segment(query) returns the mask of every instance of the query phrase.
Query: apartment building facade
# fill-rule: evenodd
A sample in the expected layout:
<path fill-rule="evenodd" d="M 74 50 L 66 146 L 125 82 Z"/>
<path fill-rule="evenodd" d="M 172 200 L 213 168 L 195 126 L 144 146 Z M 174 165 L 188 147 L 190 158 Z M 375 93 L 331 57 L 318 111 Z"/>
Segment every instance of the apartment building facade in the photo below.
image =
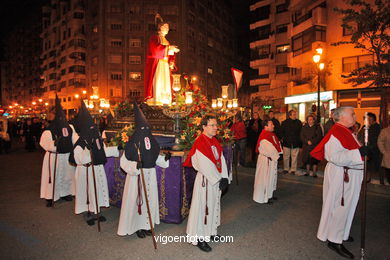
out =
<path fill-rule="evenodd" d="M 321 114 L 324 120 L 328 117 L 329 111 L 333 107 L 346 105 L 355 107 L 358 120 L 362 121 L 363 112 L 370 111 L 379 114 L 380 99 L 380 90 L 373 88 L 368 89 L 362 86 L 358 88 L 352 87 L 342 75 L 346 75 L 354 69 L 373 62 L 373 56 L 359 49 L 355 49 L 352 45 L 343 45 L 335 46 L 331 44 L 339 41 L 348 40 L 352 32 L 341 28 L 341 16 L 334 11 L 335 7 L 348 7 L 339 1 L 333 0 L 320 0 L 316 1 L 300 0 L 290 1 L 258 1 L 249 7 L 253 15 L 260 14 L 266 17 L 264 10 L 269 11 L 268 19 L 262 20 L 255 20 L 250 26 L 255 36 L 262 35 L 262 40 L 252 41 L 250 47 L 257 59 L 251 59 L 250 67 L 259 68 L 259 77 L 251 82 L 251 86 L 259 88 L 259 92 L 253 95 L 252 98 L 269 96 L 268 102 L 272 103 L 281 113 L 291 109 L 297 109 L 300 120 L 304 120 L 307 115 L 316 112 L 318 82 L 320 81 L 321 93 Z M 318 47 L 322 49 L 321 61 L 326 65 L 319 75 L 317 65 L 312 61 Z M 280 13 L 281 9 L 286 11 Z"/>
<path fill-rule="evenodd" d="M 162 0 L 158 1 L 144 0 L 117 0 L 113 1 L 103 0 L 52 0 L 50 6 L 43 7 L 43 31 L 41 35 L 43 40 L 42 65 L 44 82 L 42 86 L 45 98 L 53 101 L 56 94 L 61 98 L 63 107 L 72 115 L 79 106 L 79 98 L 98 98 L 113 105 L 125 99 L 143 98 L 143 79 L 145 55 L 149 37 L 156 32 L 155 16 L 158 12 L 170 25 L 170 31 L 166 38 L 172 43 L 180 48 L 177 58 L 178 73 L 184 73 L 198 77 L 198 84 L 209 98 L 220 96 L 221 86 L 232 82 L 230 71 L 230 67 L 234 65 L 234 32 L 232 28 L 231 5 L 222 0 L 215 1 L 207 0 L 196 1 L 190 0 Z"/>

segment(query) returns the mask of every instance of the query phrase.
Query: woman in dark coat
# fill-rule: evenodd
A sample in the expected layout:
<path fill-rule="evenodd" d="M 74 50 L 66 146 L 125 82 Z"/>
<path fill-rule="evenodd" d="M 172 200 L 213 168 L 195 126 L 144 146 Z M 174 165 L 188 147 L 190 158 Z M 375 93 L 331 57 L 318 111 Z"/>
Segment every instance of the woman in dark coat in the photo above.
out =
<path fill-rule="evenodd" d="M 35 135 L 36 137 L 35 127 L 33 126 L 31 118 L 26 119 L 26 123 L 23 128 L 23 134 L 25 143 L 25 147 L 27 150 L 27 151 L 31 152 L 36 149 L 35 144 Z"/>
<path fill-rule="evenodd" d="M 306 171 L 305 176 L 308 176 L 310 172 L 311 166 L 313 172 L 309 176 L 317 177 L 316 173 L 318 168 L 319 161 L 314 158 L 310 156 L 310 152 L 314 149 L 321 140 L 323 136 L 322 135 L 322 130 L 319 125 L 315 123 L 315 118 L 312 114 L 306 117 L 306 124 L 302 128 L 300 135 L 301 140 L 303 145 L 302 148 L 302 159 L 303 163 L 306 167 Z"/>
<path fill-rule="evenodd" d="M 247 142 L 249 145 L 251 149 L 252 155 L 252 162 L 256 162 L 257 156 L 257 154 L 255 150 L 259 136 L 262 130 L 262 121 L 259 116 L 258 112 L 253 112 L 253 117 L 249 122 L 247 129 Z"/>

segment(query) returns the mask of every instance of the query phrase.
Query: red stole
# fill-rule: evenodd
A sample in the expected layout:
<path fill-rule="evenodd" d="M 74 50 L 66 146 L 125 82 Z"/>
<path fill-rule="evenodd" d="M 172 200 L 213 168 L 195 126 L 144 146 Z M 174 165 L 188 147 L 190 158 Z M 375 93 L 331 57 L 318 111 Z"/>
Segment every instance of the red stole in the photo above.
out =
<path fill-rule="evenodd" d="M 329 140 L 332 134 L 335 138 L 337 138 L 341 144 L 345 149 L 352 150 L 360 148 L 361 146 L 354 137 L 351 130 L 344 126 L 338 123 L 335 123 L 319 144 L 314 148 L 310 154 L 310 155 L 318 160 L 323 160 L 325 155 L 325 153 L 324 149 L 325 145 Z"/>
<path fill-rule="evenodd" d="M 206 134 L 201 134 L 195 141 L 187 157 L 185 163 L 184 161 L 183 166 L 188 167 L 192 167 L 192 163 L 191 158 L 195 153 L 197 149 L 198 150 L 211 161 L 214 163 L 217 169 L 221 174 L 222 170 L 221 161 L 222 151 L 222 147 L 219 142 L 215 137 L 210 138 L 205 135 Z M 213 145 L 215 148 L 214 153 L 212 147 Z M 216 153 L 216 155 L 213 154 Z M 217 157 L 218 159 L 215 158 Z"/>
<path fill-rule="evenodd" d="M 266 131 L 268 130 L 263 129 L 258 139 L 256 147 L 256 153 L 259 153 L 258 149 L 260 145 L 261 140 L 265 139 L 266 140 L 270 142 L 275 148 L 278 152 L 278 153 L 282 152 L 279 140 L 278 139 L 278 138 L 274 132 Z"/>

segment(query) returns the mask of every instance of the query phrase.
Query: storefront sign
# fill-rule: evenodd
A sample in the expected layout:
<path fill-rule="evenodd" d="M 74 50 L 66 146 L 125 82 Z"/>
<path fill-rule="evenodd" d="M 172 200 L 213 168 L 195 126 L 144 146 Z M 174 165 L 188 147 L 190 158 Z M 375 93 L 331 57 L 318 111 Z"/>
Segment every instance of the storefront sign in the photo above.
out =
<path fill-rule="evenodd" d="M 317 101 L 317 93 L 312 93 L 308 94 L 300 95 L 285 97 L 285 104 L 292 104 L 297 103 L 310 102 Z M 325 92 L 321 92 L 320 95 L 320 99 L 321 101 L 325 101 L 332 100 L 333 98 L 333 91 L 327 91 Z"/>

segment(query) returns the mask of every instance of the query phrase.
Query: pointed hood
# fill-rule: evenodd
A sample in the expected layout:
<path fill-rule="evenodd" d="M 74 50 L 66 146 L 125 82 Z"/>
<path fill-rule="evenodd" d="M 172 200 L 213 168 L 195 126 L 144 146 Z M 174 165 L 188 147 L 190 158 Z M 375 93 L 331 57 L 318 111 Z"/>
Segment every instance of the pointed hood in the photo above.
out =
<path fill-rule="evenodd" d="M 55 103 L 55 117 L 53 121 L 52 120 L 47 129 L 51 131 L 53 140 L 57 140 L 57 152 L 60 153 L 69 153 L 72 149 L 73 146 L 72 141 L 72 130 L 70 127 L 69 123 L 67 122 L 65 114 L 61 105 L 61 103 L 57 95 L 56 94 Z"/>
<path fill-rule="evenodd" d="M 75 119 L 75 128 L 79 135 L 79 139 L 75 145 L 80 145 L 84 149 L 87 144 L 92 148 L 92 152 L 94 163 L 94 165 L 105 164 L 106 162 L 106 154 L 105 156 L 103 141 L 101 137 L 97 126 L 94 121 L 85 104 L 84 101 L 81 101 L 81 106 L 78 114 Z"/>
<path fill-rule="evenodd" d="M 150 125 L 147 121 L 145 116 L 141 110 L 136 102 L 134 102 L 135 131 L 132 136 L 126 144 L 125 149 L 125 155 L 128 160 L 133 161 L 138 161 L 138 156 L 137 147 L 140 151 L 143 168 L 151 168 L 155 167 L 156 163 L 160 150 L 159 145 L 155 139 L 152 134 Z"/>

